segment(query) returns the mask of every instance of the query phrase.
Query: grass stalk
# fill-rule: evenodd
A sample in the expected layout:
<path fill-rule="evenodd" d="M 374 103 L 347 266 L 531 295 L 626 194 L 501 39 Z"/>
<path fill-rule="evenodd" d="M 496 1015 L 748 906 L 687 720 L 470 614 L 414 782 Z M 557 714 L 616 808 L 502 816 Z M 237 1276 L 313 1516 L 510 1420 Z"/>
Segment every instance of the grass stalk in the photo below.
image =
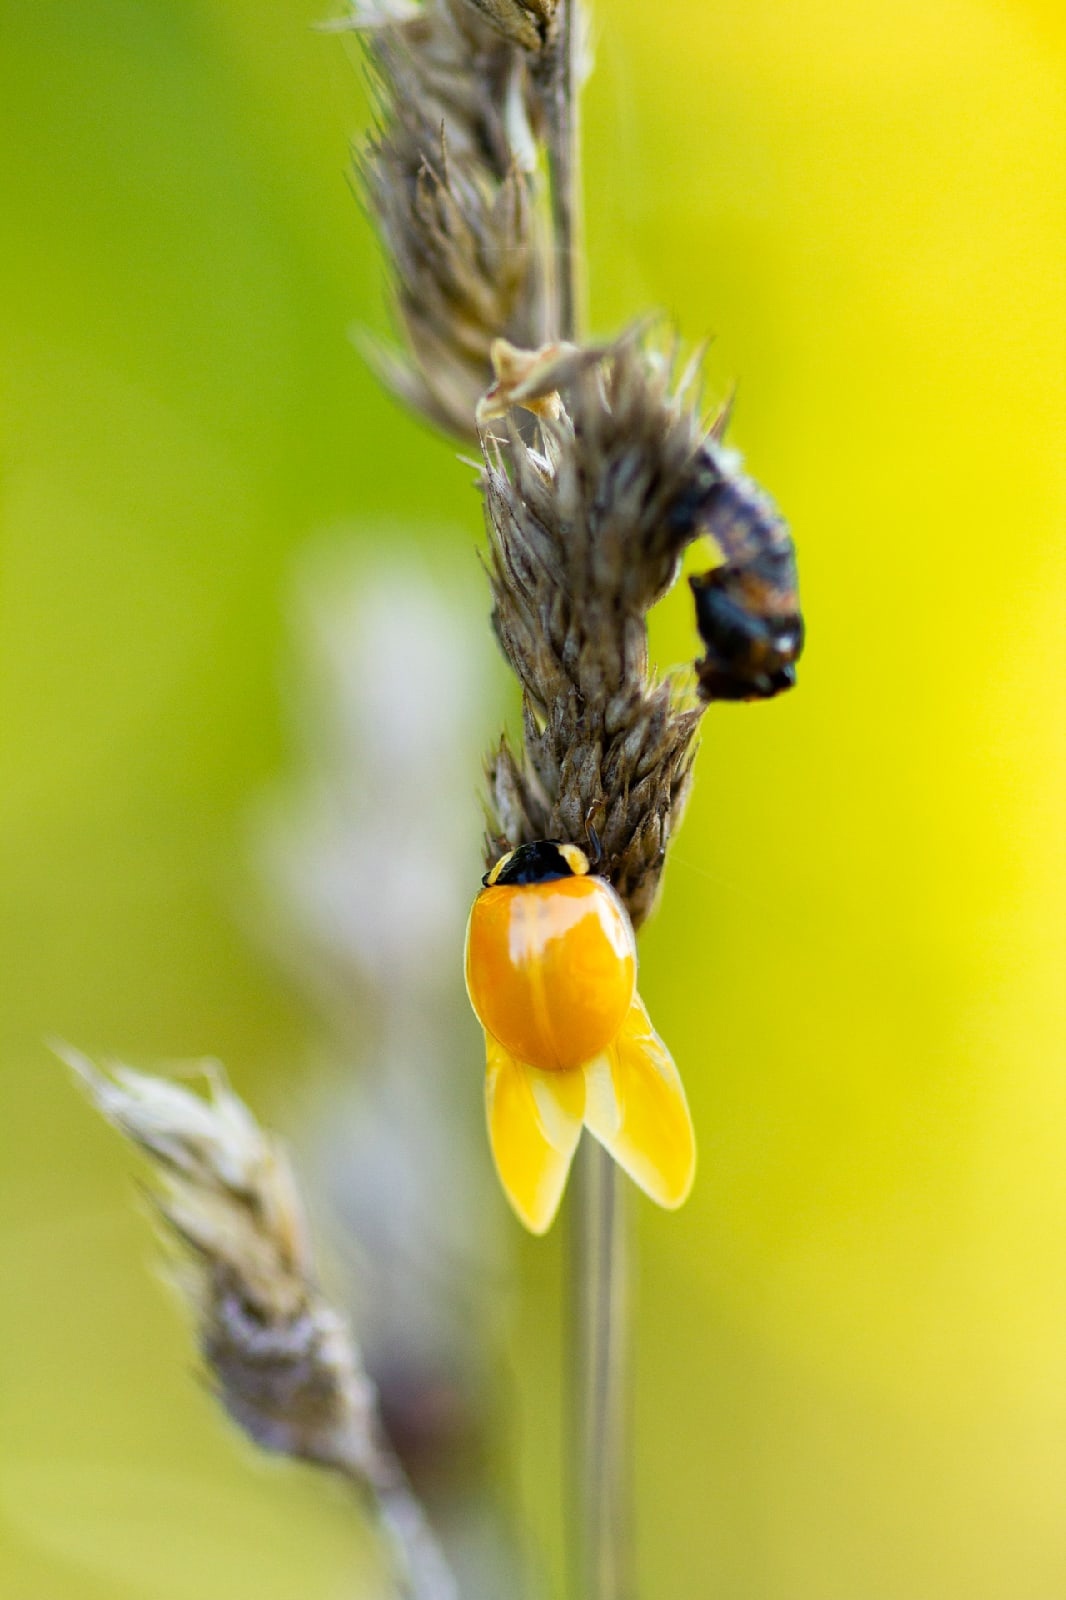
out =
<path fill-rule="evenodd" d="M 625 1212 L 625 1193 L 616 1164 L 601 1146 L 587 1137 L 579 1152 L 571 1224 L 570 1272 L 573 1315 L 574 1376 L 568 1422 L 572 1431 L 576 1514 L 571 1539 L 572 1583 L 575 1600 L 633 1600 L 631 1479 L 628 1443 L 628 1237 Z"/>
<path fill-rule="evenodd" d="M 553 238 L 556 280 L 556 338 L 578 342 L 583 334 L 584 267 L 580 104 L 581 0 L 562 0 L 552 71 L 551 122 L 548 143 Z"/>
<path fill-rule="evenodd" d="M 570 1536 L 574 1600 L 627 1600 L 632 1594 L 630 1471 L 628 1448 L 627 1350 L 628 1246 L 623 1192 L 616 1163 L 598 1143 L 586 1136 L 578 1153 L 571 1219 L 569 1259 L 573 1368 L 566 1423 L 571 1442 L 574 1518 Z M 579 342 L 583 334 L 584 267 L 580 104 L 580 0 L 562 0 L 553 83 L 551 129 L 548 144 L 556 283 L 557 338 Z"/>

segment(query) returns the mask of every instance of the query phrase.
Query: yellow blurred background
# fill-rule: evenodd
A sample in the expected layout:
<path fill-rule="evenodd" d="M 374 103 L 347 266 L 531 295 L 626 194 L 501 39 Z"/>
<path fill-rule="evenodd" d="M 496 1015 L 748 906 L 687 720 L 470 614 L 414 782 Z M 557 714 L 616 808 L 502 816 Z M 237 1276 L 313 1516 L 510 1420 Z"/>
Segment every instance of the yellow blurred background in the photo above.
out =
<path fill-rule="evenodd" d="M 734 439 L 793 520 L 810 638 L 797 692 L 769 705 L 711 709 L 691 808 L 644 951 L 642 990 L 686 1077 L 702 1148 L 697 1192 L 676 1218 L 639 1203 L 636 1439 L 641 1591 L 646 1600 L 1061 1600 L 1066 1593 L 1066 1183 L 1062 644 L 1066 597 L 1066 27 L 1058 0 L 600 1 L 586 123 L 591 298 L 598 333 L 661 306 L 691 340 L 713 331 L 712 379 L 740 383 Z M 41 1042 L 50 1034 L 140 1063 L 217 1053 L 242 1094 L 280 1127 L 315 1098 L 315 1021 L 248 930 L 249 813 L 291 758 L 282 712 L 291 573 L 306 543 L 352 520 L 368 559 L 401 527 L 451 524 L 425 550 L 475 595 L 480 514 L 466 469 L 382 395 L 347 341 L 351 324 L 383 325 L 379 259 L 345 179 L 345 141 L 366 115 L 353 51 L 311 30 L 319 0 L 4 1 L 0 13 L 0 123 L 6 171 L 0 287 L 3 334 L 0 919 L 0 1593 L 12 1600 L 308 1600 L 361 1594 L 367 1547 L 341 1494 L 308 1471 L 254 1459 L 194 1383 L 188 1333 L 149 1269 L 153 1253 L 118 1142 L 94 1122 Z M 499 1467 L 547 1593 L 559 1593 L 561 1240 L 520 1241 Z M 655 654 L 664 665 L 694 653 L 689 603 L 679 590 L 655 620 Z M 475 864 L 480 820 L 472 771 L 468 834 L 456 845 Z M 481 1094 L 478 1030 L 470 1019 L 470 1100 Z"/>

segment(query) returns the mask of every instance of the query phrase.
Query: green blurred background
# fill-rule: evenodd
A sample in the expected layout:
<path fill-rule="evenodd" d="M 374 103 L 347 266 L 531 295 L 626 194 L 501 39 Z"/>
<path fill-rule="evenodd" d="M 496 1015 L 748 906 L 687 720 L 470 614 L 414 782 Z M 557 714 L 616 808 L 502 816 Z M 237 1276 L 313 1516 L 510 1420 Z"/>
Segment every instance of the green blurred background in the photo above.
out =
<path fill-rule="evenodd" d="M 811 639 L 798 692 L 770 705 L 712 710 L 694 799 L 644 951 L 643 991 L 686 1076 L 703 1152 L 697 1192 L 676 1218 L 639 1204 L 637 1462 L 642 1588 L 646 1600 L 1061 1600 L 1066 1591 L 1066 1221 L 1062 644 L 1066 609 L 1066 27 L 1058 0 L 602 1 L 595 15 L 600 67 L 587 96 L 590 283 L 597 332 L 658 305 L 693 339 L 714 331 L 713 381 L 740 380 L 734 437 L 794 521 Z M 139 1062 L 216 1052 L 245 1096 L 282 1127 L 313 1095 L 313 1020 L 243 926 L 249 808 L 289 760 L 281 712 L 292 563 L 309 538 L 356 518 L 369 554 L 376 527 L 451 523 L 432 553 L 475 589 L 479 513 L 466 469 L 380 394 L 346 339 L 353 322 L 383 326 L 379 260 L 345 180 L 345 143 L 365 114 L 352 50 L 310 30 L 319 0 L 2 0 L 0 27 L 3 606 L 0 612 L 0 1592 L 14 1600 L 278 1600 L 359 1594 L 366 1547 L 341 1495 L 308 1471 L 255 1461 L 192 1382 L 187 1332 L 147 1267 L 152 1254 L 117 1141 L 95 1123 L 41 1043 L 53 1034 Z M 559 1238 L 521 1244 L 504 1449 L 529 1546 L 550 1582 L 559 1576 Z M 662 663 L 692 655 L 690 610 L 679 593 L 655 622 Z M 480 1041 L 470 1022 L 470 1097 L 480 1097 Z"/>

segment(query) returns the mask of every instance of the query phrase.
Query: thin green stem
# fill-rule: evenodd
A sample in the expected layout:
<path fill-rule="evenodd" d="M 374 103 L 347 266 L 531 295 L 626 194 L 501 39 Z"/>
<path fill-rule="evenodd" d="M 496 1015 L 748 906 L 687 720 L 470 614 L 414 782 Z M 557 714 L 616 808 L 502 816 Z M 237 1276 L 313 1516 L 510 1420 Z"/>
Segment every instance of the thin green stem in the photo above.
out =
<path fill-rule="evenodd" d="M 550 67 L 550 129 L 548 139 L 552 226 L 556 282 L 556 338 L 577 341 L 583 330 L 582 304 L 584 289 L 581 161 L 579 100 L 581 0 L 562 0 Z"/>
<path fill-rule="evenodd" d="M 615 1163 L 587 1134 L 577 1155 L 570 1220 L 570 1245 L 572 1385 L 568 1400 L 567 1432 L 572 1442 L 573 1494 L 569 1501 L 574 1600 L 632 1600 L 627 1361 L 627 1244 L 623 1190 Z M 548 142 L 554 258 L 556 265 L 556 338 L 578 341 L 583 333 L 584 270 L 579 99 L 581 0 L 562 0 L 550 84 L 551 125 Z"/>
<path fill-rule="evenodd" d="M 575 1600 L 632 1600 L 632 1527 L 628 1438 L 628 1291 L 625 1195 L 614 1160 L 594 1141 L 587 1138 L 579 1152 L 572 1218 L 571 1263 L 573 1283 L 575 1372 L 571 1406 L 574 1452 L 576 1517 L 572 1539 Z"/>

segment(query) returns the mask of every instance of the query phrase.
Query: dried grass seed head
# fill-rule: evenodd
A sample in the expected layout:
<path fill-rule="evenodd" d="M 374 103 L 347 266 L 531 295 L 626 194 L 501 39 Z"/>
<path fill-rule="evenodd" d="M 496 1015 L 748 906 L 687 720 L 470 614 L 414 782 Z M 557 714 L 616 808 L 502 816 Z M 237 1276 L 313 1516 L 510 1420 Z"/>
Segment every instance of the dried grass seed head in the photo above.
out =
<path fill-rule="evenodd" d="M 371 1479 L 378 1472 L 373 1393 L 344 1320 L 319 1292 L 300 1197 L 285 1152 L 226 1085 L 219 1067 L 206 1063 L 207 1099 L 183 1086 L 119 1066 L 102 1072 L 80 1053 L 64 1048 L 60 1053 L 99 1112 L 149 1158 L 153 1171 L 152 1197 L 172 1239 L 180 1248 L 176 1275 L 194 1309 L 201 1351 L 218 1396 L 239 1425 L 261 1446 Z"/>
<path fill-rule="evenodd" d="M 371 347 L 369 352 L 382 377 L 403 400 L 435 424 L 462 439 L 475 438 L 474 409 L 491 376 L 490 345 L 501 334 L 527 346 L 543 339 L 548 317 L 549 276 L 536 192 L 538 102 L 524 53 L 488 23 L 467 0 L 428 0 L 416 18 L 367 29 L 366 46 L 378 103 L 376 132 L 356 160 L 361 183 L 383 238 L 407 352 Z"/>
<path fill-rule="evenodd" d="M 684 548 L 698 532 L 690 519 L 673 516 L 701 470 L 703 438 L 691 369 L 676 381 L 674 361 L 656 354 L 638 329 L 583 360 L 559 346 L 528 353 L 524 362 L 507 351 L 490 411 L 536 402 L 538 417 L 530 437 L 507 409 L 502 430 L 489 422 L 482 433 L 495 631 L 524 692 L 524 736 L 521 756 L 504 742 L 490 761 L 490 861 L 508 847 L 550 836 L 583 844 L 594 829 L 603 849 L 602 870 L 621 895 L 636 925 L 645 919 L 655 899 L 668 839 L 679 822 L 689 787 L 694 744 L 701 708 L 691 689 L 691 672 L 658 680 L 648 668 L 646 614 L 674 581 Z M 559 404 L 546 407 L 544 390 L 552 380 L 559 383 Z"/>

